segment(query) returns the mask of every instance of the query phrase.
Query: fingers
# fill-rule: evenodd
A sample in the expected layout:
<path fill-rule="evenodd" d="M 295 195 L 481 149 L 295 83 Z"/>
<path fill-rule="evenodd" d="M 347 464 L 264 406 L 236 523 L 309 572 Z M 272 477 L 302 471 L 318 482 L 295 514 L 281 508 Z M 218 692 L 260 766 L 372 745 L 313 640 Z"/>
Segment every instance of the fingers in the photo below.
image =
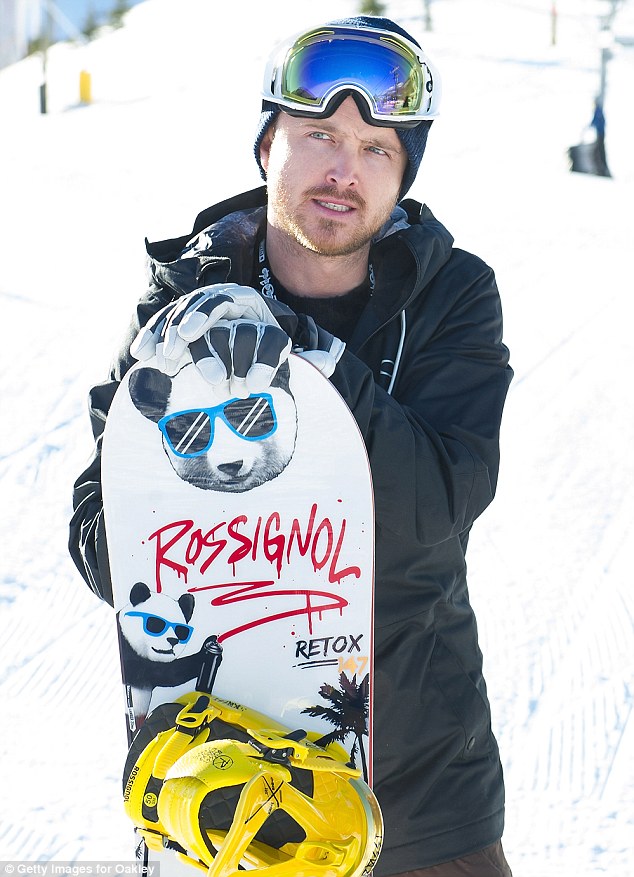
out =
<path fill-rule="evenodd" d="M 225 283 L 204 287 L 178 299 L 158 312 L 138 334 L 130 349 L 133 357 L 145 361 L 156 355 L 158 368 L 173 369 L 174 365 L 185 356 L 188 346 L 203 337 L 205 333 L 222 321 L 247 320 L 274 326 L 279 326 L 273 315 L 260 295 L 256 290 L 233 283 Z"/>
<path fill-rule="evenodd" d="M 297 355 L 309 362 L 319 370 L 326 378 L 330 378 L 334 372 L 339 361 L 345 349 L 345 343 L 334 337 L 334 343 L 326 350 L 297 350 Z"/>
<path fill-rule="evenodd" d="M 259 323 L 277 325 L 275 319 L 262 298 L 254 289 L 233 284 L 210 286 L 203 296 L 190 306 L 178 324 L 178 334 L 188 342 L 199 338 L 220 320 L 237 320 L 244 319 Z"/>
<path fill-rule="evenodd" d="M 139 332 L 130 347 L 130 352 L 133 357 L 141 361 L 146 361 L 155 355 L 157 344 L 161 337 L 166 323 L 167 316 L 174 306 L 170 304 L 158 311 Z"/>
<path fill-rule="evenodd" d="M 262 392 L 270 386 L 281 364 L 287 360 L 291 350 L 292 343 L 290 337 L 280 329 L 273 326 L 265 325 L 259 339 L 256 356 L 246 375 L 246 381 L 249 392 L 254 393 Z"/>
<path fill-rule="evenodd" d="M 291 340 L 279 327 L 250 321 L 223 321 L 207 331 L 204 336 L 189 344 L 192 358 L 204 379 L 217 388 L 223 387 L 229 394 L 244 399 L 252 393 L 261 392 L 269 387 L 279 367 L 288 357 L 291 347 Z"/>
<path fill-rule="evenodd" d="M 230 346 L 229 348 L 230 330 L 229 326 L 218 326 L 208 331 L 203 337 L 193 342 L 190 346 L 190 351 L 193 361 L 206 381 L 217 388 L 228 381 L 232 371 Z"/>
<path fill-rule="evenodd" d="M 260 324 L 252 323 L 233 322 L 231 327 L 230 350 L 232 355 L 233 375 L 237 381 L 246 381 L 247 374 L 255 360 L 258 343 L 259 328 Z"/>
<path fill-rule="evenodd" d="M 331 377 L 335 370 L 337 362 L 331 354 L 325 351 L 318 350 L 299 351 L 297 355 L 309 362 L 315 367 L 327 378 Z"/>
<path fill-rule="evenodd" d="M 316 324 L 312 318 L 305 315 L 300 315 L 298 331 L 295 338 L 294 352 L 313 365 L 327 378 L 331 377 L 346 347 L 343 341 Z"/>
<path fill-rule="evenodd" d="M 157 313 L 138 334 L 130 346 L 130 354 L 139 361 L 147 361 L 155 356 L 156 364 L 158 369 L 169 375 L 175 375 L 182 363 L 182 358 L 186 349 L 170 353 L 166 348 L 165 339 L 170 314 L 175 306 L 169 305 Z"/>

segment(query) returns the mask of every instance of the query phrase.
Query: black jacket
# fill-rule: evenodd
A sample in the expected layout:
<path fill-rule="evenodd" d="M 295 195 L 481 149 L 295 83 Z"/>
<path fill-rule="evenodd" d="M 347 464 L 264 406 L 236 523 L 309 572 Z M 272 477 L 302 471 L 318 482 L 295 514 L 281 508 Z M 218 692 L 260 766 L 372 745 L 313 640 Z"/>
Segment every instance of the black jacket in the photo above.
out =
<path fill-rule="evenodd" d="M 498 436 L 503 405 L 512 374 L 502 339 L 502 315 L 493 271 L 477 257 L 453 247 L 453 239 L 426 207 L 408 199 L 401 204 L 408 217 L 371 248 L 376 285 L 331 379 L 351 409 L 364 436 L 371 463 L 376 509 L 375 689 L 374 752 L 375 788 L 386 822 L 384 851 L 375 870 L 378 877 L 420 868 L 469 854 L 502 837 L 504 796 L 502 772 L 491 724 L 475 621 L 467 590 L 465 556 L 470 526 L 493 499 L 499 463 Z M 148 246 L 151 279 L 108 380 L 91 391 L 91 418 L 97 445 L 94 460 L 76 482 L 69 549 L 82 575 L 97 594 L 112 603 L 102 516 L 100 473 L 100 437 L 117 384 L 132 362 L 128 348 L 139 327 L 164 304 L 198 286 L 228 280 L 248 285 L 253 283 L 255 237 L 265 218 L 265 189 L 254 190 L 206 210 L 197 218 L 192 234 Z M 383 359 L 400 359 L 391 394 L 382 387 L 381 364 Z"/>

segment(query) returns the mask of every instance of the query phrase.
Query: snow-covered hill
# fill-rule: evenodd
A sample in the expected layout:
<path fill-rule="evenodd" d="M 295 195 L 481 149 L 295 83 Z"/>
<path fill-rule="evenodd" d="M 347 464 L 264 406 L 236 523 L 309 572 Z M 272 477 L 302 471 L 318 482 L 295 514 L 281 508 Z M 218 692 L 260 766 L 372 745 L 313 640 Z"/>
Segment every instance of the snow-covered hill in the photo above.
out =
<path fill-rule="evenodd" d="M 444 113 L 433 129 L 414 195 L 425 201 L 456 236 L 457 245 L 475 251 L 495 267 L 505 306 L 506 336 L 516 373 L 504 424 L 502 473 L 497 500 L 475 528 L 470 551 L 470 588 L 479 616 L 485 667 L 507 779 L 508 814 L 505 847 L 517 877 L 632 873 L 634 633 L 630 562 L 634 498 L 631 296 L 634 241 L 634 128 L 631 109 L 634 49 L 616 44 L 608 70 L 607 145 L 613 180 L 569 174 L 565 152 L 584 133 L 599 84 L 598 4 L 587 0 L 559 0 L 558 42 L 552 47 L 548 0 L 438 0 L 432 6 L 434 31 L 423 32 L 421 0 L 393 0 L 387 12 L 417 34 L 444 74 Z M 48 63 L 50 113 L 39 115 L 40 61 L 33 58 L 0 72 L 0 327 L 0 470 L 2 546 L 0 588 L 3 634 L 0 644 L 0 859 L 129 860 L 129 830 L 120 805 L 120 775 L 125 749 L 113 616 L 85 588 L 66 554 L 66 532 L 72 484 L 92 446 L 85 403 L 88 386 L 104 377 L 110 356 L 144 283 L 144 239 L 185 233 L 200 208 L 260 182 L 251 150 L 262 64 L 273 42 L 298 28 L 358 9 L 354 0 L 321 0 L 319 11 L 297 2 L 237 0 L 229 5 L 193 0 L 148 0 L 130 11 L 126 25 L 83 48 L 55 46 Z M 93 103 L 77 106 L 79 70 L 92 74 Z"/>

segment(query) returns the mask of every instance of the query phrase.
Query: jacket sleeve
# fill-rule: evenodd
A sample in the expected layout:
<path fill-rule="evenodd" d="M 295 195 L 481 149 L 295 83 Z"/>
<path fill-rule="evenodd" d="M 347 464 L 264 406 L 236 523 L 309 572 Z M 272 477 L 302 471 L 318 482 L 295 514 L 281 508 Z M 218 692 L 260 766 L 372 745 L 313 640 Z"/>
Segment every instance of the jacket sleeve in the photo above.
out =
<path fill-rule="evenodd" d="M 151 266 L 150 284 L 146 294 L 141 298 L 122 342 L 120 350 L 112 363 L 108 379 L 91 389 L 89 399 L 89 410 L 95 445 L 93 456 L 88 466 L 75 482 L 73 493 L 73 515 L 70 522 L 69 545 L 70 554 L 80 573 L 91 589 L 101 598 L 113 605 L 113 597 L 103 516 L 103 503 L 101 483 L 101 446 L 107 416 L 116 391 L 123 377 L 135 362 L 130 353 L 130 346 L 142 326 L 163 307 L 200 285 L 227 281 L 230 261 L 223 257 L 200 260 L 194 255 L 184 259 L 180 253 L 188 238 L 184 237 L 153 246 L 155 258 Z M 167 271 L 163 271 L 161 259 L 166 259 Z M 205 268 L 199 270 L 201 261 Z"/>
<path fill-rule="evenodd" d="M 371 368 L 362 361 L 363 347 L 357 355 L 346 350 L 331 379 L 352 410 L 366 442 L 373 477 L 377 526 L 400 538 L 415 539 L 423 545 L 435 545 L 465 531 L 494 498 L 499 465 L 499 431 L 504 402 L 512 376 L 506 347 L 502 343 L 502 316 L 498 291 L 491 269 L 475 257 L 463 253 L 451 260 L 417 303 L 406 310 L 407 330 L 397 379 L 392 396 L 376 384 Z"/>
<path fill-rule="evenodd" d="M 145 325 L 151 316 L 175 297 L 172 292 L 153 285 L 139 302 L 122 343 L 120 351 L 112 363 L 108 379 L 92 388 L 89 395 L 89 411 L 95 446 L 89 465 L 76 480 L 73 490 L 73 515 L 70 522 L 69 535 L 69 549 L 71 556 L 81 575 L 89 586 L 100 598 L 113 605 L 113 596 L 105 534 L 101 480 L 101 448 L 106 419 L 113 399 L 120 382 L 135 361 L 130 355 L 129 348 L 141 326 Z"/>

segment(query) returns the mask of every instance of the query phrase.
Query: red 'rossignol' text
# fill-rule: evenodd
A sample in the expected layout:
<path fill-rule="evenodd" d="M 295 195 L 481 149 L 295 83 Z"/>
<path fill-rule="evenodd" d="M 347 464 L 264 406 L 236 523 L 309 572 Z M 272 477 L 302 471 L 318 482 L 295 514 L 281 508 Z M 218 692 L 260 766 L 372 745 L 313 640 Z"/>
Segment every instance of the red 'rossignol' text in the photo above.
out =
<path fill-rule="evenodd" d="M 313 503 L 304 524 L 297 516 L 287 525 L 279 512 L 272 512 L 266 517 L 261 515 L 253 520 L 246 515 L 239 515 L 227 521 L 220 521 L 207 528 L 200 527 L 191 519 L 178 520 L 163 525 L 148 537 L 155 542 L 155 563 L 157 591 L 161 591 L 161 577 L 165 570 L 171 570 L 187 584 L 190 571 L 197 570 L 199 576 L 204 577 L 213 566 L 214 577 L 223 575 L 223 571 L 228 565 L 235 577 L 237 564 L 248 559 L 254 562 L 262 557 L 272 565 L 279 579 L 284 566 L 290 566 L 299 557 L 308 557 L 315 571 L 326 570 L 329 584 L 338 584 L 348 576 L 361 577 L 361 569 L 356 565 L 340 566 L 346 535 L 347 523 L 345 517 L 335 523 L 327 516 L 320 517 L 317 503 Z"/>

